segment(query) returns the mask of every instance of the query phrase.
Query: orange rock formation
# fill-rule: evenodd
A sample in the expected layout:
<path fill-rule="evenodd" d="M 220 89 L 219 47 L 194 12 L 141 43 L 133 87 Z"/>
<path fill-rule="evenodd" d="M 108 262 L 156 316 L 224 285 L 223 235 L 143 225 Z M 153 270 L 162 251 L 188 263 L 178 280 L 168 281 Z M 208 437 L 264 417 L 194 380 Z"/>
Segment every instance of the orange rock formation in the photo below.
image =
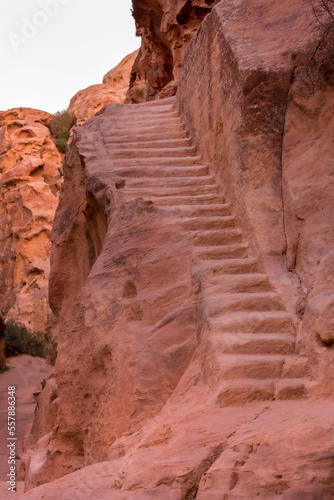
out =
<path fill-rule="evenodd" d="M 0 238 L 2 243 L 0 250 L 0 316 L 2 321 L 11 319 L 22 323 L 36 331 L 43 331 L 51 311 L 48 304 L 48 282 L 50 267 L 51 229 L 61 184 L 61 167 L 62 157 L 54 144 L 47 125 L 53 116 L 45 112 L 27 108 L 11 109 L 0 114 L 0 143 L 1 147 L 0 166 Z"/>
<path fill-rule="evenodd" d="M 59 343 L 54 376 L 35 415 L 35 422 L 43 422 L 43 433 L 26 437 L 26 498 L 141 499 L 180 500 L 194 498 L 201 500 L 258 498 L 265 499 L 333 498 L 333 346 L 332 229 L 331 140 L 333 124 L 333 87 L 319 88 L 310 97 L 304 94 L 303 68 L 319 39 L 318 25 L 310 4 L 302 1 L 223 0 L 206 17 L 186 50 L 176 97 L 137 105 L 112 103 L 76 130 L 64 170 L 64 185 L 54 224 L 49 302 L 57 319 L 52 333 Z M 215 2 L 163 2 L 134 0 L 134 16 L 141 21 L 144 46 L 150 40 L 142 95 L 132 100 L 150 99 L 170 81 L 175 58 L 171 49 L 165 53 L 168 37 L 173 37 L 172 23 L 163 32 L 161 20 L 177 17 L 178 25 L 190 30 L 193 11 L 200 20 Z"/>
<path fill-rule="evenodd" d="M 0 236 L 2 243 L 0 251 L 0 323 L 10 319 L 17 321 L 36 331 L 44 331 L 48 318 L 51 314 L 48 302 L 48 283 L 50 268 L 51 230 L 61 185 L 63 156 L 57 150 L 47 127 L 52 117 L 49 113 L 28 108 L 19 108 L 0 113 L 0 144 L 1 148 L 0 165 Z M 129 86 L 130 72 L 138 51 L 126 57 L 112 70 L 105 76 L 103 85 L 94 85 L 76 94 L 71 101 L 68 111 L 74 114 L 79 125 L 109 102 L 123 102 Z M 54 360 L 57 345 L 52 344 L 52 323 L 47 333 L 50 345 L 49 359 Z M 4 328 L 0 329 L 0 366 L 4 366 Z"/>

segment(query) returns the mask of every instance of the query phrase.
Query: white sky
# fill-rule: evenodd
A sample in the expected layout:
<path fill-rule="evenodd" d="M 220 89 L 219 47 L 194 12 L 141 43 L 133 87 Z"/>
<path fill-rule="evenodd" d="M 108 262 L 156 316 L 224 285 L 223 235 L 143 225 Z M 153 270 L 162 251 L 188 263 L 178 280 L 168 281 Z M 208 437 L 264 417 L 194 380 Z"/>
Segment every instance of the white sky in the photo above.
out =
<path fill-rule="evenodd" d="M 135 24 L 130 12 L 131 0 L 0 0 L 0 111 L 15 107 L 30 107 L 44 110 L 53 113 L 67 108 L 70 98 L 78 91 L 90 85 L 102 82 L 104 74 L 118 64 L 122 58 L 139 47 L 140 39 L 135 37 Z"/>

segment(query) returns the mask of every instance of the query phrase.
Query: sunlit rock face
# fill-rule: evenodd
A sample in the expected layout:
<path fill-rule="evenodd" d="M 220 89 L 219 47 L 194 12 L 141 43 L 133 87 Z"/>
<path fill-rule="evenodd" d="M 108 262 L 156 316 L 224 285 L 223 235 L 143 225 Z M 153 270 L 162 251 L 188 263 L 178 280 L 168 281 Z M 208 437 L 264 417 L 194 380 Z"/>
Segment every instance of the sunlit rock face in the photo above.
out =
<path fill-rule="evenodd" d="M 5 320 L 13 320 L 22 323 L 32 330 L 43 331 L 51 311 L 48 304 L 48 283 L 50 268 L 51 230 L 62 181 L 61 165 L 63 157 L 56 148 L 47 126 L 53 116 L 45 112 L 28 108 L 18 108 L 0 113 L 0 241 L 0 315 Z"/>

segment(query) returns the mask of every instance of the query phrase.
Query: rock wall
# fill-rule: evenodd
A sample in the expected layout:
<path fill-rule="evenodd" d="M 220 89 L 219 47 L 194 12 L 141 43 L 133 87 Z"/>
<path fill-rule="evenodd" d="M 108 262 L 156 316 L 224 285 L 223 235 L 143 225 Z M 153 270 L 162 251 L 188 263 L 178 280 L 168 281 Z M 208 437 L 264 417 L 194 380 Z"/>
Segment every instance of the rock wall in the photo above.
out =
<path fill-rule="evenodd" d="M 1 242 L 0 255 L 0 316 L 3 321 L 11 319 L 22 323 L 36 331 L 43 331 L 51 311 L 48 304 L 48 281 L 50 269 L 51 229 L 54 215 L 58 202 L 62 176 L 61 169 L 62 157 L 54 144 L 47 126 L 53 116 L 44 112 L 27 108 L 11 109 L 0 114 L 0 238 Z"/>
<path fill-rule="evenodd" d="M 29 441 L 32 447 L 26 458 L 26 486 L 33 489 L 24 495 L 28 499 L 51 498 L 100 498 L 181 500 L 194 497 L 200 500 L 262 498 L 333 498 L 333 455 L 332 294 L 331 169 L 332 89 L 321 90 L 305 100 L 296 73 L 317 38 L 312 9 L 303 1 L 224 0 L 204 20 L 185 53 L 176 106 L 205 163 L 211 167 L 203 195 L 214 207 L 228 200 L 244 239 L 243 253 L 235 271 L 230 258 L 211 266 L 220 248 L 207 226 L 203 227 L 204 260 L 211 269 L 207 274 L 196 267 L 194 247 L 200 220 L 176 219 L 186 209 L 179 190 L 184 181 L 188 197 L 200 197 L 199 173 L 192 180 L 170 179 L 174 166 L 203 169 L 187 138 L 176 135 L 178 117 L 171 111 L 170 119 L 153 117 L 146 138 L 137 139 L 153 103 L 136 106 L 112 104 L 76 130 L 65 168 L 65 182 L 54 226 L 50 296 L 59 348 L 56 364 L 57 408 L 50 406 L 51 387 L 34 419 L 44 431 Z M 277 324 L 295 331 L 282 304 L 291 312 L 297 332 L 297 354 L 291 363 L 284 361 L 285 376 L 295 381 L 305 364 L 319 384 L 310 381 L 311 392 L 280 392 L 261 394 L 261 386 L 272 379 L 271 363 L 282 363 L 280 347 L 273 343 L 263 365 L 257 364 L 272 333 L 277 343 Z M 159 59 L 168 46 L 156 13 L 162 4 L 145 2 L 134 16 L 150 12 L 143 43 L 155 29 L 156 60 L 174 61 L 171 48 Z M 158 65 L 148 63 L 146 82 L 152 77 L 152 88 L 146 83 L 141 98 L 150 99 L 156 94 L 155 71 L 161 75 L 161 89 L 168 79 Z M 163 195 L 160 176 L 181 200 L 172 223 L 157 198 L 170 208 L 172 193 Z M 171 135 L 182 147 L 185 158 L 173 157 Z M 164 156 L 159 164 L 150 143 L 160 141 Z M 239 399 L 251 377 L 253 392 Z M 146 178 L 148 169 L 154 170 L 155 184 Z M 204 301 L 211 285 L 213 302 Z M 259 343 L 252 344 L 256 334 L 263 335 Z M 148 185 L 155 191 L 147 198 Z M 240 271 L 249 262 L 253 268 Z M 170 136 L 157 138 L 165 130 Z M 269 308 L 275 309 L 267 322 Z M 146 146 L 152 156 L 142 153 Z M 210 322 L 210 314 L 220 321 Z M 313 168 L 318 157 L 322 164 Z M 254 296 L 263 302 L 256 306 Z M 238 345 L 235 334 L 243 338 Z M 258 330 L 258 322 L 267 330 Z"/>
<path fill-rule="evenodd" d="M 300 351 L 307 352 L 314 375 L 331 391 L 334 375 L 328 368 L 331 364 L 332 327 L 329 318 L 332 305 L 332 262 L 333 230 L 329 221 L 332 213 L 332 186 L 327 181 L 331 175 L 329 139 L 332 127 L 332 89 L 318 90 L 311 96 L 304 93 L 305 81 L 299 76 L 309 63 L 312 50 L 319 38 L 319 26 L 310 6 L 301 0 L 279 3 L 269 0 L 264 6 L 255 0 L 237 2 L 222 1 L 203 22 L 201 29 L 186 52 L 183 72 L 177 96 L 179 109 L 186 125 L 194 136 L 204 159 L 209 163 L 222 190 L 231 202 L 242 229 L 247 233 L 252 250 L 263 262 L 284 299 L 287 307 L 294 316 L 298 330 Z"/>
<path fill-rule="evenodd" d="M 46 335 L 49 345 L 49 361 L 54 362 L 56 355 L 56 345 L 53 332 L 54 328 L 53 316 L 48 303 L 48 285 L 50 269 L 51 230 L 62 182 L 62 162 L 64 157 L 55 146 L 47 126 L 53 117 L 49 113 L 28 108 L 19 108 L 0 113 L 0 240 L 2 244 L 0 250 L 0 321 L 11 320 L 19 322 L 36 331 L 44 331 L 49 319 Z M 77 93 L 72 99 L 68 111 L 74 115 L 78 126 L 110 102 L 123 102 L 129 86 L 130 72 L 138 51 L 127 56 L 104 77 L 103 84 L 95 85 Z M 0 332 L 0 366 L 4 366 L 4 336 Z"/>
<path fill-rule="evenodd" d="M 334 384 L 333 352 L 334 336 L 333 321 L 334 305 L 333 296 L 334 258 L 333 252 L 334 238 L 334 228 L 332 223 L 334 186 L 331 180 L 333 175 L 333 164 L 331 146 L 334 122 L 334 94 L 333 89 L 318 90 L 312 95 L 305 96 L 303 84 L 297 79 L 291 89 L 287 112 L 283 145 L 282 173 L 287 252 L 287 269 L 300 283 L 300 291 L 297 312 L 302 321 L 299 342 L 301 351 L 307 354 L 315 376 L 321 383 L 322 391 L 327 394 L 333 394 Z"/>
<path fill-rule="evenodd" d="M 183 57 L 185 49 L 199 27 L 204 18 L 220 0 L 133 0 L 133 16 L 136 22 L 137 35 L 141 37 L 142 41 L 141 48 L 132 70 L 129 90 L 127 96 L 127 101 L 137 103 L 155 99 L 159 95 L 163 97 L 175 94 L 178 80 L 181 74 Z"/>
<path fill-rule="evenodd" d="M 107 127 L 111 117 L 116 117 L 123 106 L 109 105 L 100 117 L 96 116 L 75 130 L 73 142 L 64 167 L 65 181 L 53 227 L 50 287 L 50 305 L 57 318 L 58 354 L 56 364 L 56 379 L 59 390 L 59 409 L 54 429 L 58 428 L 45 444 L 48 451 L 43 464 L 38 467 L 28 466 L 27 484 L 36 485 L 90 464 L 108 459 L 112 443 L 123 435 L 135 432 L 150 418 L 160 410 L 175 388 L 193 353 L 196 329 L 196 288 L 191 275 L 191 246 L 174 229 L 166 217 L 139 199 L 127 204 L 118 183 L 119 174 L 110 167 L 102 168 L 113 161 L 106 152 L 106 142 L 113 129 Z M 120 115 L 119 125 L 128 117 Z M 36 454 L 26 460 L 34 463 Z"/>

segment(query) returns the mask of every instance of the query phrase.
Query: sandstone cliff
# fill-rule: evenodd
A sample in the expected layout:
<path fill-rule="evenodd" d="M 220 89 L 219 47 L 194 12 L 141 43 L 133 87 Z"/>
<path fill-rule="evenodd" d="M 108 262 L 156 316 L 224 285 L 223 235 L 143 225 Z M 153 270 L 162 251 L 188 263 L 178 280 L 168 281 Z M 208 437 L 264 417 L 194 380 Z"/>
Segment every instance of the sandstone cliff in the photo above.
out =
<path fill-rule="evenodd" d="M 20 322 L 35 331 L 44 331 L 48 318 L 52 317 L 48 302 L 48 284 L 50 268 L 51 230 L 62 181 L 62 166 L 63 156 L 57 149 L 47 126 L 52 118 L 52 114 L 28 108 L 19 108 L 0 113 L 0 236 L 2 243 L 0 251 L 0 323 L 11 319 Z M 110 102 L 123 102 L 128 88 L 131 68 L 138 53 L 138 50 L 126 57 L 113 69 L 105 75 L 103 84 L 92 86 L 78 93 L 72 98 L 68 111 L 75 116 L 78 126 Z M 54 361 L 56 346 L 52 340 L 52 323 L 46 334 L 50 343 L 49 360 Z M 0 366 L 4 365 L 4 327 L 0 334 Z"/>
<path fill-rule="evenodd" d="M 303 1 L 223 0 L 207 15 L 185 52 L 177 97 L 136 105 L 111 104 L 76 130 L 65 168 L 65 180 L 53 230 L 50 303 L 57 320 L 54 330 L 59 346 L 56 364 L 56 385 L 49 381 L 34 422 L 43 422 L 43 432 L 26 438 L 26 498 L 101 498 L 178 500 L 196 498 L 200 500 L 261 498 L 300 499 L 333 498 L 333 420 L 332 233 L 331 137 L 333 113 L 333 89 L 328 85 L 307 97 L 300 77 L 319 36 L 311 6 Z M 147 52 L 158 65 L 143 63 L 146 72 L 161 76 L 161 88 L 146 75 L 143 99 L 150 99 L 169 81 L 160 68 L 174 68 L 174 55 L 160 57 L 167 44 L 160 19 L 170 17 L 174 4 L 134 1 L 136 19 L 149 14 L 143 39 L 154 31 L 157 42 Z M 186 2 L 189 9 L 201 2 Z"/>
<path fill-rule="evenodd" d="M 50 268 L 51 230 L 54 214 L 57 207 L 62 175 L 61 170 L 62 157 L 54 144 L 47 126 L 53 116 L 45 112 L 27 108 L 11 109 L 0 114 L 0 143 L 1 147 L 0 166 L 0 237 L 1 241 L 0 258 L 0 314 L 2 321 L 11 319 L 22 323 L 36 331 L 43 331 L 51 311 L 48 304 L 48 281 Z"/>

